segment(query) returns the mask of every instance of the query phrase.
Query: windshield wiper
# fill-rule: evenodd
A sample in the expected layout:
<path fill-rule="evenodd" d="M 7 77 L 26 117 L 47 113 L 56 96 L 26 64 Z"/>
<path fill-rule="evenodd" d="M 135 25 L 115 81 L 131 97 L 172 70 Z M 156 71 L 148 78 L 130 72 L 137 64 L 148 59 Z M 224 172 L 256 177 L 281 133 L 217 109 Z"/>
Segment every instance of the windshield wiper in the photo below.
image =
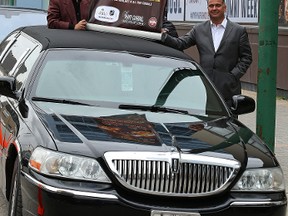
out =
<path fill-rule="evenodd" d="M 75 105 L 79 105 L 92 106 L 89 104 L 83 103 L 78 101 L 63 99 L 46 98 L 42 97 L 32 97 L 32 100 L 35 101 L 47 102 L 60 103 Z"/>
<path fill-rule="evenodd" d="M 119 104 L 119 109 L 137 110 L 147 111 L 156 112 L 169 112 L 174 113 L 189 114 L 188 111 L 175 109 L 171 108 L 163 107 L 164 106 L 159 106 L 151 105 L 153 106 L 141 105 L 137 105 L 121 104 L 120 106 Z"/>

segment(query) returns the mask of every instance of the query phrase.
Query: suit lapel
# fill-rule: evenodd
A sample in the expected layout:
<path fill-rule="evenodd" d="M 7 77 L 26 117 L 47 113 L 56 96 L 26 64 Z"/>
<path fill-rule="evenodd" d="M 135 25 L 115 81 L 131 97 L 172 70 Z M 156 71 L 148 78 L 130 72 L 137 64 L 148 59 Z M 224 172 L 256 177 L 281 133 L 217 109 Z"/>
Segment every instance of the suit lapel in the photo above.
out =
<path fill-rule="evenodd" d="M 211 50 L 215 53 L 214 45 L 213 40 L 211 29 L 211 24 L 210 20 L 206 22 L 206 27 L 205 27 L 207 30 L 208 34 L 209 42 L 208 42 L 210 45 Z"/>
<path fill-rule="evenodd" d="M 76 18 L 74 5 L 72 1 L 74 0 L 63 0 L 63 4 L 65 5 L 66 14 L 67 13 L 72 23 L 74 20 L 78 20 Z"/>

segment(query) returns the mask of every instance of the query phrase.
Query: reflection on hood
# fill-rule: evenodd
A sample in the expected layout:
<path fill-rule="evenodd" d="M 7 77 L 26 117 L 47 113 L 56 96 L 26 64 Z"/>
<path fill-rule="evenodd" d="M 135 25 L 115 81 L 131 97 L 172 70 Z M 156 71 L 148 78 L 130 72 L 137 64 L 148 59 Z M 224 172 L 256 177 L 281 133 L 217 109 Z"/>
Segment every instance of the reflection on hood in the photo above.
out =
<path fill-rule="evenodd" d="M 133 114 L 126 115 L 122 115 L 103 117 L 95 118 L 98 128 L 99 128 L 109 135 L 114 138 L 136 142 L 146 144 L 150 144 L 159 145 L 160 143 L 159 139 L 156 132 L 154 130 L 151 123 L 147 121 L 145 115 Z"/>
<path fill-rule="evenodd" d="M 136 113 L 126 112 L 125 114 L 113 113 L 111 110 L 98 116 L 94 110 L 85 116 L 81 115 L 78 110 L 74 110 L 74 113 L 53 112 L 50 108 L 50 113 L 38 112 L 38 116 L 42 119 L 50 133 L 55 139 L 56 145 L 63 150 L 70 149 L 70 145 L 74 143 L 83 144 L 83 148 L 88 147 L 89 151 L 94 149 L 97 155 L 101 154 L 112 149 L 125 149 L 125 151 L 151 151 L 176 151 L 176 149 L 184 154 L 194 154 L 213 155 L 218 157 L 234 159 L 244 164 L 248 162 L 248 166 L 256 167 L 254 158 L 258 158 L 261 154 L 261 163 L 256 163 L 265 166 L 275 165 L 275 161 L 271 160 L 269 148 L 259 144 L 261 140 L 250 130 L 237 123 L 237 125 L 226 118 L 220 118 L 216 119 L 210 118 L 203 119 L 195 118 L 191 118 L 187 121 L 180 119 L 181 115 L 168 113 L 161 115 L 157 115 L 153 113 Z M 81 113 L 86 113 L 87 110 L 80 109 Z M 249 147 L 250 151 L 246 151 Z"/>
<path fill-rule="evenodd" d="M 45 116 L 45 120 L 46 124 L 53 134 L 56 139 L 62 142 L 85 142 L 80 138 L 84 136 L 87 140 L 94 141 L 102 141 L 123 143 L 123 142 L 141 145 L 148 145 L 159 146 L 163 145 L 176 147 L 185 152 L 191 152 L 198 153 L 209 150 L 214 150 L 222 152 L 225 148 L 234 143 L 239 143 L 239 138 L 235 139 L 233 143 L 229 142 L 229 137 L 235 135 L 233 131 L 230 130 L 227 124 L 221 121 L 215 126 L 209 124 L 205 126 L 202 121 L 196 122 L 185 122 L 163 123 L 152 122 L 148 121 L 145 115 L 133 113 L 134 114 L 129 114 L 105 116 L 96 117 L 82 116 L 64 115 L 58 116 L 54 114 Z M 60 118 L 66 119 L 64 123 Z M 220 134 L 218 132 L 221 131 L 225 133 Z M 221 129 L 217 128 L 221 125 Z"/>

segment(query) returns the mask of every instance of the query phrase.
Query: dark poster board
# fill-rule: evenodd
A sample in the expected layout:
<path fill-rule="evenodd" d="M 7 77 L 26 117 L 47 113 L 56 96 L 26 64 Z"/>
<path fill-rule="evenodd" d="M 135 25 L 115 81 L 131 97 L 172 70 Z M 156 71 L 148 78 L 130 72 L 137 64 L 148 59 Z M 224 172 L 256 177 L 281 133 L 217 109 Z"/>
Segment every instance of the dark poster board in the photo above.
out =
<path fill-rule="evenodd" d="M 91 23 L 109 26 L 146 31 L 153 32 L 161 32 L 161 28 L 163 20 L 165 5 L 166 7 L 166 0 L 96 0 L 95 5 L 90 18 L 89 23 Z"/>

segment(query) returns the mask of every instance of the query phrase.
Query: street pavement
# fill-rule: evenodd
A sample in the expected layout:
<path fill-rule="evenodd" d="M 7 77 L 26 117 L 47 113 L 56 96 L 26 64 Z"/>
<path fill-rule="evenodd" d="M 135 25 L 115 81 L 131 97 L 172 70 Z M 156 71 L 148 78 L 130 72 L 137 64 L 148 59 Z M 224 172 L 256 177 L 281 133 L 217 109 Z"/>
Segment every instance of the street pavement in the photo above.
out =
<path fill-rule="evenodd" d="M 278 99 L 276 101 L 276 108 L 275 137 L 275 141 L 274 152 L 280 164 L 284 174 L 286 186 L 286 196 L 288 196 L 288 165 L 287 167 L 288 161 L 288 129 L 286 128 L 288 124 L 288 100 Z M 239 120 L 243 123 L 253 131 L 256 132 L 256 110 L 252 113 L 251 113 L 239 116 Z M 252 91 L 242 90 L 242 94 L 245 95 L 252 97 L 256 102 L 257 96 L 256 92 Z M 288 216 L 288 207 L 286 210 L 286 215 Z"/>
<path fill-rule="evenodd" d="M 287 167 L 288 159 L 288 129 L 286 128 L 288 124 L 288 100 L 278 99 L 276 101 L 276 113 L 275 136 L 275 143 L 274 150 L 276 157 L 278 160 L 283 170 L 285 178 L 286 186 L 286 193 L 288 196 L 288 165 Z M 256 132 L 256 110 L 252 113 L 251 113 L 239 116 L 239 120 L 243 123 L 253 131 Z M 245 95 L 252 97 L 256 101 L 257 93 L 253 91 L 242 90 L 242 94 Z"/>
<path fill-rule="evenodd" d="M 276 116 L 275 139 L 275 154 L 279 162 L 282 167 L 284 173 L 286 185 L 286 193 L 288 197 L 288 165 L 287 167 L 288 159 L 288 130 L 286 127 L 288 123 L 288 100 L 276 99 Z M 252 131 L 256 132 L 256 110 L 255 112 L 239 116 L 239 120 L 249 127 Z M 8 210 L 7 203 L 2 194 L 0 192 L 0 216 L 4 216 L 8 215 Z M 256 100 L 257 94 L 253 91 L 242 90 L 242 94 L 252 97 Z M 288 208 L 286 211 L 287 216 L 288 216 Z"/>

